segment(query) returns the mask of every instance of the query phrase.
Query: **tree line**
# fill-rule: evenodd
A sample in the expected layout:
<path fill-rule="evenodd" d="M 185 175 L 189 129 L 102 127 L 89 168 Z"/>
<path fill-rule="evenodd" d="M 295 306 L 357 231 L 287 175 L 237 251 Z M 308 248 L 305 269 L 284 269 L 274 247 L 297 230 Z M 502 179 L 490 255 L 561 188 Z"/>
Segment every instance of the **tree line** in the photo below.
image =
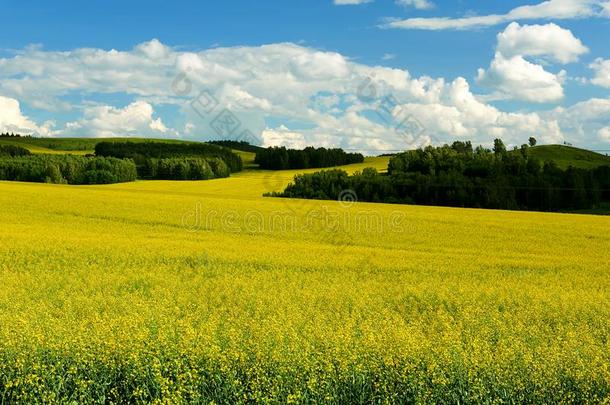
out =
<path fill-rule="evenodd" d="M 594 169 L 560 168 L 553 162 L 542 162 L 530 154 L 528 144 L 509 152 L 502 141 L 498 139 L 494 143 L 493 151 L 481 147 L 473 148 L 470 142 L 458 142 L 440 147 L 431 147 L 405 152 L 390 159 L 387 175 L 369 168 L 350 176 L 342 170 L 333 170 L 297 176 L 292 184 L 278 195 L 284 197 L 322 199 L 337 199 L 342 190 L 353 190 L 360 201 L 480 208 L 524 210 L 556 211 L 593 208 L 604 202 L 610 202 L 610 166 L 602 166 Z M 530 144 L 535 144 L 534 140 L 530 140 Z"/>
<path fill-rule="evenodd" d="M 200 144 L 177 144 L 157 142 L 133 143 L 123 143 L 103 142 L 95 147 L 97 155 L 76 156 L 72 155 L 32 155 L 30 151 L 22 147 L 10 145 L 0 145 L 0 180 L 55 183 L 66 184 L 106 184 L 131 181 L 138 179 L 181 180 L 204 180 L 230 176 L 232 170 L 227 161 L 231 162 L 234 170 L 241 170 L 241 159 L 229 150 L 220 146 Z"/>
<path fill-rule="evenodd" d="M 19 134 L 11 133 L 5 132 L 7 133 L 0 133 L 0 138 L 13 138 L 30 137 L 30 135 L 23 136 Z"/>
<path fill-rule="evenodd" d="M 138 178 L 152 180 L 205 180 L 230 176 L 230 170 L 224 161 L 219 158 L 170 158 L 160 159 L 146 158 L 143 166 L 137 168 L 133 159 L 121 159 L 109 157 L 82 156 L 68 155 L 33 155 L 26 149 L 0 145 L 0 180 L 34 182 L 41 182 L 61 184 L 107 184 L 134 181 Z"/>
<path fill-rule="evenodd" d="M 217 178 L 229 177 L 231 172 L 225 161 L 217 157 L 201 158 L 183 158 L 166 158 L 160 159 L 146 158 L 141 166 L 138 167 L 138 176 L 143 179 L 174 180 L 205 180 Z"/>
<path fill-rule="evenodd" d="M 89 157 L 70 155 L 45 155 L 11 156 L 5 155 L 0 157 L 0 180 L 32 182 L 41 182 L 61 184 L 106 184 L 135 181 L 137 177 L 136 166 L 132 160 L 100 157 Z"/>
<path fill-rule="evenodd" d="M 148 165 L 149 166 L 159 159 L 175 159 L 179 158 L 190 159 L 204 159 L 215 158 L 222 159 L 231 172 L 238 172 L 242 170 L 243 164 L 240 156 L 229 149 L 221 146 L 203 143 L 193 143 L 147 142 L 99 142 L 95 147 L 95 156 L 112 157 L 123 159 L 128 158 L 133 159 L 137 166 L 139 171 Z M 141 173 L 145 177 L 145 173 Z"/>
<path fill-rule="evenodd" d="M 245 141 L 227 140 L 216 140 L 214 141 L 209 141 L 208 143 L 236 150 L 254 153 L 261 152 L 259 151 L 264 150 L 264 148 L 260 146 L 253 145 Z"/>
<path fill-rule="evenodd" d="M 270 147 L 256 153 L 255 163 L 262 169 L 273 170 L 299 169 L 331 167 L 364 162 L 364 155 L 357 153 L 348 153 L 341 149 L 337 148 L 333 148 L 329 149 L 321 147 L 322 148 L 307 147 L 303 150 L 289 149 L 282 147 Z"/>
<path fill-rule="evenodd" d="M 0 157 L 11 157 L 28 156 L 32 154 L 29 150 L 22 147 L 11 145 L 0 145 Z"/>

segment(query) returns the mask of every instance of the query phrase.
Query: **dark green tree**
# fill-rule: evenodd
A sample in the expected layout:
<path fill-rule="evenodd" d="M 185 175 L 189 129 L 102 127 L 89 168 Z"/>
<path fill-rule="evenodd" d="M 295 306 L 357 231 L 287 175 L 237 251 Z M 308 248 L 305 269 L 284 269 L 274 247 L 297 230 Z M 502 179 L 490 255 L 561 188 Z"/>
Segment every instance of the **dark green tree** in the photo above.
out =
<path fill-rule="evenodd" d="M 506 153 L 507 151 L 506 147 L 504 143 L 501 139 L 495 139 L 494 142 L 494 146 L 493 150 L 496 155 L 502 155 Z"/>

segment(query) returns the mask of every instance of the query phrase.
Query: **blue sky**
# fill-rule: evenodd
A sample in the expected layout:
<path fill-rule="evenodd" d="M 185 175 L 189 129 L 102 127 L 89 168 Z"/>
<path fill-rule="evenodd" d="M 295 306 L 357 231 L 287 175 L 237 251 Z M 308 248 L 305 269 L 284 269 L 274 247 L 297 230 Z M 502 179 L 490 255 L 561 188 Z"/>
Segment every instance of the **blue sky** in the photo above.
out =
<path fill-rule="evenodd" d="M 462 138 L 488 144 L 497 135 L 516 145 L 533 135 L 548 143 L 565 141 L 592 148 L 610 149 L 610 2 L 593 0 L 507 1 L 378 0 L 256 1 L 198 2 L 192 1 L 18 2 L 4 1 L 3 33 L 0 43 L 0 128 L 49 136 L 139 136 L 208 139 L 223 137 L 239 138 L 245 129 L 258 143 L 300 146 L 307 144 L 334 145 L 363 150 L 398 149 Z M 226 108 L 240 125 L 234 132 L 214 129 L 212 123 Z M 211 96 L 219 106 L 207 114 L 193 108 L 193 102 L 202 94 Z M 182 72 L 191 87 L 189 94 L 177 94 L 172 85 Z M 358 95 L 358 88 L 370 78 L 377 97 L 365 100 Z M 389 98 L 393 101 L 389 119 L 382 114 Z M 417 123 L 407 133 L 401 130 L 404 120 Z"/>

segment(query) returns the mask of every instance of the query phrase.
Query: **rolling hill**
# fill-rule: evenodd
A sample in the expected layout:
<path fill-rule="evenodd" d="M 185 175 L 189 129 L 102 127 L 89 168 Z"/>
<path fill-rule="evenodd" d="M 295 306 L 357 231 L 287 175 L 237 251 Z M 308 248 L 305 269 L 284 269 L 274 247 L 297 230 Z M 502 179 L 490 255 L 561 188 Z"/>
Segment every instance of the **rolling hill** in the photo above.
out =
<path fill-rule="evenodd" d="M 75 153 L 80 154 L 93 153 L 96 144 L 103 141 L 108 142 L 135 142 L 135 143 L 152 141 L 169 143 L 196 142 L 194 141 L 171 139 L 137 138 L 56 138 L 17 137 L 13 138 L 0 138 L 0 144 L 8 144 L 20 146 L 28 149 L 33 153 Z"/>
<path fill-rule="evenodd" d="M 140 138 L 34 138 L 25 137 L 21 138 L 0 138 L 0 144 L 7 144 L 25 147 L 33 153 L 64 154 L 82 154 L 93 153 L 96 144 L 101 141 L 132 142 L 144 142 L 151 141 L 172 143 L 187 142 L 197 142 L 185 140 Z M 605 155 L 584 149 L 562 145 L 543 145 L 530 148 L 530 153 L 543 161 L 555 161 L 562 169 L 571 166 L 579 168 L 591 168 L 603 165 L 610 165 L 610 156 Z M 246 150 L 237 144 L 232 149 L 242 157 L 246 168 L 253 169 L 257 166 L 253 164 L 256 149 Z M 381 169 L 376 163 L 375 168 Z"/>
<path fill-rule="evenodd" d="M 603 155 L 598 153 L 587 150 L 569 146 L 559 145 L 543 145 L 530 148 L 530 153 L 543 161 L 554 161 L 562 168 L 566 168 L 570 166 L 578 168 L 592 168 L 604 165 L 610 165 L 610 156 Z"/>
<path fill-rule="evenodd" d="M 364 403 L 395 395 L 396 402 L 481 402 L 480 392 L 502 399 L 521 398 L 527 403 L 543 397 L 554 403 L 577 391 L 575 402 L 593 402 L 607 393 L 608 291 L 608 217 L 274 198 L 262 198 L 264 193 L 282 190 L 295 175 L 320 169 L 271 171 L 251 168 L 228 178 L 205 181 L 145 181 L 121 184 L 81 186 L 0 182 L 0 205 L 20 208 L 0 211 L 0 271 L 4 285 L 0 295 L 0 357 L 7 371 L 0 379 L 0 386 L 11 387 L 7 398 L 24 398 L 34 402 L 45 394 L 64 401 L 76 398 L 84 402 L 116 398 L 120 389 L 133 393 L 134 402 L 210 398 L 220 402 L 254 402 L 262 397 L 287 402 L 297 393 L 311 402 L 351 402 L 356 391 Z M 43 153 L 86 153 L 99 139 L 24 140 L 0 139 Z M 545 160 L 556 160 L 561 164 L 604 164 L 606 157 L 574 148 L 542 146 L 531 150 Z M 381 171 L 389 165 L 387 157 L 367 157 L 366 162 L 342 167 L 349 173 L 371 166 Z M 240 152 L 245 162 L 252 162 L 252 152 Z M 75 386 L 73 381 L 91 381 L 89 385 Z M 467 392 L 455 387 L 477 387 Z"/>
<path fill-rule="evenodd" d="M 0 258 L 0 358 L 5 368 L 0 377 L 6 402 L 102 402 L 112 402 L 129 395 L 133 402 L 200 402 L 213 400 L 217 403 L 295 402 L 370 403 L 389 396 L 397 403 L 478 403 L 491 396 L 501 402 L 560 402 L 571 395 L 576 403 L 594 403 L 608 395 L 610 257 L 607 250 L 609 218 L 591 216 L 288 199 L 262 197 L 262 193 L 281 189 L 295 172 L 250 170 L 228 178 L 209 181 L 150 181 L 99 186 L 77 186 L 0 182 L 0 205 L 19 209 L 1 209 Z M 357 171 L 364 165 L 384 165 L 383 157 L 348 168 Z"/>
<path fill-rule="evenodd" d="M 78 154 L 83 155 L 89 153 L 93 153 L 95 145 L 103 139 L 97 138 L 52 138 L 17 137 L 13 138 L 0 138 L 0 144 L 20 146 L 27 149 L 36 154 Z"/>

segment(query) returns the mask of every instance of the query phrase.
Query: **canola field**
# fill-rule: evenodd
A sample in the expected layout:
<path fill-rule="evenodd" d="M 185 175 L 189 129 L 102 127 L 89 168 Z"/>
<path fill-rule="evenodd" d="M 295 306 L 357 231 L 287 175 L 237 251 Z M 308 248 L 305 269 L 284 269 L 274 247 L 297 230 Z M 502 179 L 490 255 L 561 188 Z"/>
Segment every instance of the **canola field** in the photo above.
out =
<path fill-rule="evenodd" d="M 465 403 L 608 403 L 610 396 L 610 217 L 495 211 L 262 198 L 264 192 L 281 190 L 294 173 L 247 171 L 230 178 L 200 182 L 142 182 L 105 186 L 70 186 L 0 182 L 0 222 L 0 402 L 171 403 Z M 384 167 L 382 159 L 365 163 Z"/>

